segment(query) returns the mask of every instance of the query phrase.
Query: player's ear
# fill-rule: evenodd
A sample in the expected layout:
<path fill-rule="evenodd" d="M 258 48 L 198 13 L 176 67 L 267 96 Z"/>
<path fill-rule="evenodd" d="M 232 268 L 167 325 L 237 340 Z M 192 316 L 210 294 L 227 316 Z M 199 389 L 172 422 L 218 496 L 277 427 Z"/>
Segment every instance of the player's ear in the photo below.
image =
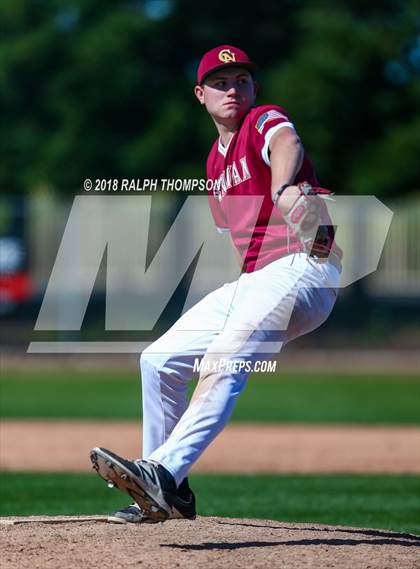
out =
<path fill-rule="evenodd" d="M 194 89 L 194 92 L 197 98 L 202 105 L 204 104 L 204 87 L 200 85 L 196 85 Z"/>

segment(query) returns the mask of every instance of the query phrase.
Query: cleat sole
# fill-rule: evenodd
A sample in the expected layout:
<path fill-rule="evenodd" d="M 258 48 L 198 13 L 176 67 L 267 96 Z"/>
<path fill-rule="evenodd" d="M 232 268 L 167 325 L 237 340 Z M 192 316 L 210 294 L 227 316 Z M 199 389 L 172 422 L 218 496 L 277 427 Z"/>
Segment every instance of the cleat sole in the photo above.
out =
<path fill-rule="evenodd" d="M 138 483 L 134 474 L 127 470 L 123 465 L 116 461 L 114 462 L 110 460 L 108 455 L 101 448 L 97 448 L 91 452 L 90 457 L 93 467 L 101 478 L 108 484 L 111 482 L 120 490 L 128 494 L 150 517 L 153 522 L 162 522 L 168 519 L 169 512 L 160 506 Z"/>

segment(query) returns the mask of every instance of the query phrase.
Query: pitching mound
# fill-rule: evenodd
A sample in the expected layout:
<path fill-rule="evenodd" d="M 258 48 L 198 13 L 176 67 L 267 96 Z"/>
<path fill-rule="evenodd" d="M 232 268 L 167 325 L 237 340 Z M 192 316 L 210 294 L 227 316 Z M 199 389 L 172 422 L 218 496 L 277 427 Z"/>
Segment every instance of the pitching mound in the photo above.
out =
<path fill-rule="evenodd" d="M 420 536 L 386 531 L 260 520 L 201 517 L 194 521 L 172 520 L 163 524 L 149 525 L 120 525 L 108 524 L 103 516 L 94 517 L 0 518 L 0 541 L 2 554 L 1 569 L 57 569 L 87 568 L 92 569 L 139 568 L 218 568 L 300 568 L 326 567 L 330 568 L 409 569 L 420 568 Z"/>

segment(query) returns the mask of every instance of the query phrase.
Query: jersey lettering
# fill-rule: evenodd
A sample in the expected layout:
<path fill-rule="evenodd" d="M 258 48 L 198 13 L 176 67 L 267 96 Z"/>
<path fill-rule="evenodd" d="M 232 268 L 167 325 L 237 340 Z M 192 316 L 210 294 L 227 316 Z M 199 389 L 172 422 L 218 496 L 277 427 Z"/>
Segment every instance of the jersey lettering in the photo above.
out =
<path fill-rule="evenodd" d="M 216 180 L 213 181 L 213 196 L 219 201 L 221 201 L 226 193 L 227 189 L 240 184 L 246 180 L 250 180 L 251 176 L 247 163 L 246 156 L 239 159 L 240 169 L 237 166 L 236 161 L 234 161 L 223 170 Z"/>

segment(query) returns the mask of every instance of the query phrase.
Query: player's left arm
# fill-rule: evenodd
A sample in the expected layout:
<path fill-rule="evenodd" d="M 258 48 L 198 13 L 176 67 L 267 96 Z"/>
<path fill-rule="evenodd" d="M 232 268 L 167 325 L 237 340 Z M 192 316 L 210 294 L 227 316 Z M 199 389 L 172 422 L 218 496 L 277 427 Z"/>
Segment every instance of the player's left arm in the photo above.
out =
<path fill-rule="evenodd" d="M 329 234 L 315 233 L 319 227 L 321 221 L 322 201 L 329 199 L 330 191 L 322 188 L 314 188 L 306 182 L 295 185 L 294 180 L 301 167 L 304 156 L 304 151 L 298 136 L 293 128 L 283 128 L 276 132 L 270 141 L 270 161 L 272 173 L 271 190 L 273 201 L 280 210 L 286 223 L 300 240 L 309 254 L 313 251 L 319 256 L 328 256 L 331 245 Z"/>

